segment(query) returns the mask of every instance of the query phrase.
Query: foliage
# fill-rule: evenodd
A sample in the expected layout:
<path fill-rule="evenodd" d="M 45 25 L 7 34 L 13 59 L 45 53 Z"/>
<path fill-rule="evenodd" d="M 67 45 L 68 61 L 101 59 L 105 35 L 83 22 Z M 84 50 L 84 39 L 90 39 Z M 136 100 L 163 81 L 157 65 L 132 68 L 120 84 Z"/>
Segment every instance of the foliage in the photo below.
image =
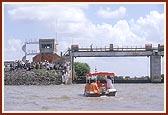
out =
<path fill-rule="evenodd" d="M 98 76 L 97 79 L 100 80 L 105 80 L 105 77 L 101 76 Z"/>
<path fill-rule="evenodd" d="M 74 65 L 75 71 L 77 76 L 85 76 L 87 72 L 88 74 L 90 72 L 90 68 L 88 64 L 87 63 L 75 62 Z"/>

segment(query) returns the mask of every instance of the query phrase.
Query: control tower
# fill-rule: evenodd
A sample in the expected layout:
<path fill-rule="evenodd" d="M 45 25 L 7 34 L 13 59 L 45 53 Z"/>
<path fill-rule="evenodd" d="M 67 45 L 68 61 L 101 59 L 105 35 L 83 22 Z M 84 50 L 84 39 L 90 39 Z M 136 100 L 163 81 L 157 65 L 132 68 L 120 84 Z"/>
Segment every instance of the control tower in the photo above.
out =
<path fill-rule="evenodd" d="M 40 57 L 40 62 L 43 61 L 47 60 L 48 61 L 52 62 L 54 59 L 54 55 L 56 54 L 57 50 L 57 46 L 58 44 L 56 40 L 54 39 L 39 39 L 39 43 Z"/>

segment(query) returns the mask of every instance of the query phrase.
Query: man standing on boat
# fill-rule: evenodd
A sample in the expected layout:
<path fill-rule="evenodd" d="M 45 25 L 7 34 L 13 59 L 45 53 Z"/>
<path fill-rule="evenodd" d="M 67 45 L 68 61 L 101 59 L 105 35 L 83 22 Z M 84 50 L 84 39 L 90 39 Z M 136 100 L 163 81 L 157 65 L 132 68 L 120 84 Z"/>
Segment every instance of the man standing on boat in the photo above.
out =
<path fill-rule="evenodd" d="M 113 87 L 112 81 L 110 76 L 107 76 L 106 80 L 107 84 L 107 89 L 112 89 Z"/>

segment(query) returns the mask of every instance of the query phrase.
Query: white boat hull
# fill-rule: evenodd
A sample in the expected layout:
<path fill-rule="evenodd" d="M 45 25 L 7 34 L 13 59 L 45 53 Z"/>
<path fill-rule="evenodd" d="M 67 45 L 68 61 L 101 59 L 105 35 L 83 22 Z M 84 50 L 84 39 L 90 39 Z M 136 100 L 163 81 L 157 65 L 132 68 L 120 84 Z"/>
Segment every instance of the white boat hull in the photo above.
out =
<path fill-rule="evenodd" d="M 89 97 L 94 97 L 107 96 L 115 96 L 117 91 L 116 89 L 109 89 L 103 94 L 97 94 L 96 92 L 96 94 L 92 92 L 91 93 L 87 92 L 84 93 L 84 96 Z"/>

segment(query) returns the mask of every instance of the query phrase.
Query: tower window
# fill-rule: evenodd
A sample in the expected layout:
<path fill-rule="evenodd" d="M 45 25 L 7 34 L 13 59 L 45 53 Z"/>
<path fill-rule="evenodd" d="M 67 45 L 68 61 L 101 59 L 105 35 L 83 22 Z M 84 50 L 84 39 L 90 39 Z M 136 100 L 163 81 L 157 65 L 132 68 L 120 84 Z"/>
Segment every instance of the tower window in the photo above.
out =
<path fill-rule="evenodd" d="M 47 49 L 52 48 L 52 44 L 42 44 L 42 48 L 46 48 Z"/>

